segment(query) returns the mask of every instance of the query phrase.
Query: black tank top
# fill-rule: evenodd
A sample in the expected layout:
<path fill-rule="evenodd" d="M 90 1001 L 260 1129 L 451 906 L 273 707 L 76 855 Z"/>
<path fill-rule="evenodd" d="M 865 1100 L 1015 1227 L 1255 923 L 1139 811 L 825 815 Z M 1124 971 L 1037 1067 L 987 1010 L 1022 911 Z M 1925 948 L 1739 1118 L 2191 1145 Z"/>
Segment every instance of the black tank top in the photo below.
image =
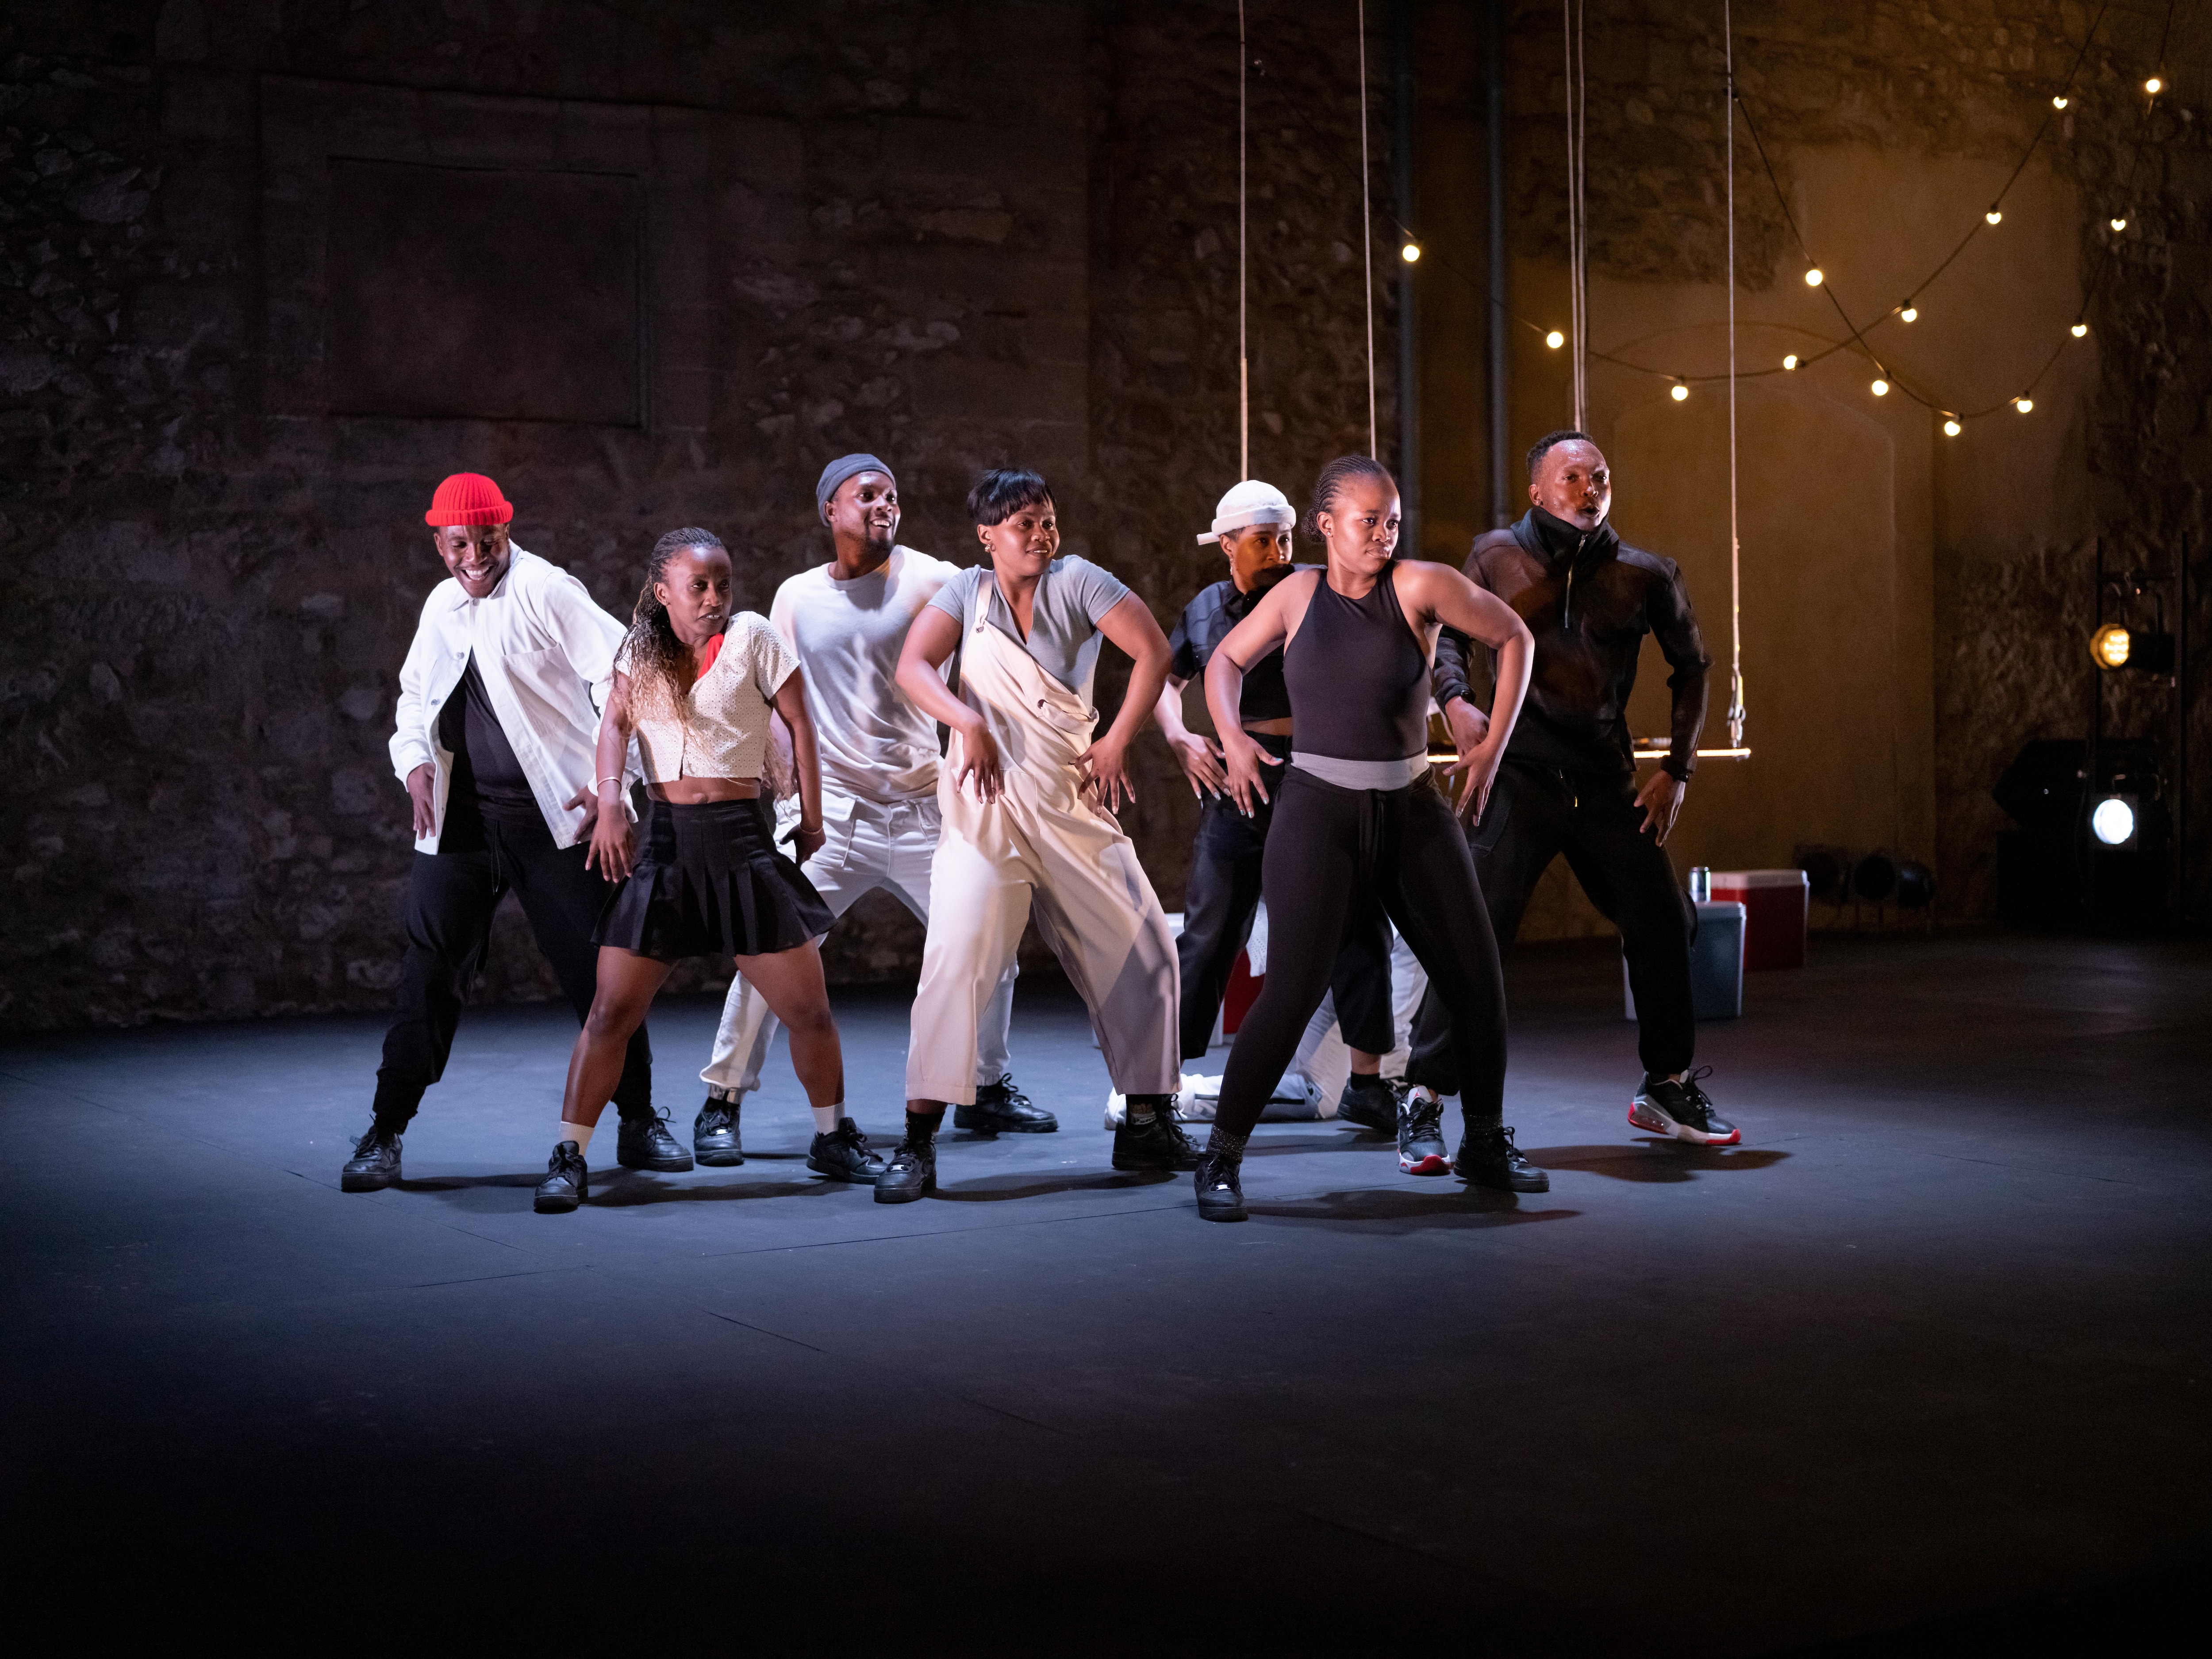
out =
<path fill-rule="evenodd" d="M 1297 749 L 1318 756 L 1360 762 L 1396 762 L 1425 753 L 1430 681 L 1429 665 L 1405 617 L 1395 592 L 1395 559 L 1384 567 L 1367 596 L 1356 601 L 1334 590 L 1322 573 L 1301 623 L 1284 651 L 1284 679 L 1289 695 Z"/>

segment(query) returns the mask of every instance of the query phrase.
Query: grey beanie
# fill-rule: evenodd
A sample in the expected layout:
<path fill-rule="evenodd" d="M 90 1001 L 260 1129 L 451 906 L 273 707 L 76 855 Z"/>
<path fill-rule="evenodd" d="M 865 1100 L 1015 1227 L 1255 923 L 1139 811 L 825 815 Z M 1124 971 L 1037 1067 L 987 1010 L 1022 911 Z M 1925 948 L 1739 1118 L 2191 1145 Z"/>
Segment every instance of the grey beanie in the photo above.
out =
<path fill-rule="evenodd" d="M 890 467 L 878 457 L 866 453 L 853 453 L 832 460 L 824 468 L 817 486 L 817 517 L 842 483 L 860 473 L 870 471 L 879 471 L 896 483 L 896 477 Z"/>

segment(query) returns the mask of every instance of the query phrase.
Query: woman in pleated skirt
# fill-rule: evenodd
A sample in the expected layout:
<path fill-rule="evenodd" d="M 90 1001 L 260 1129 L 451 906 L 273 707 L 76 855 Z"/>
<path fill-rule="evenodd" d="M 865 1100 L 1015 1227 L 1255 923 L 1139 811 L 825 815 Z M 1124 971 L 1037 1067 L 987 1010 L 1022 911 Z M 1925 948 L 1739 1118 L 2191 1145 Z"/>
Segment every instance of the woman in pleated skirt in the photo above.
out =
<path fill-rule="evenodd" d="M 801 812 L 790 835 L 802 860 L 823 844 L 822 807 L 815 737 L 803 697 L 802 671 L 790 646 L 757 613 L 732 611 L 732 563 L 726 546 L 708 531 L 687 527 L 660 538 L 606 697 L 595 769 L 599 802 L 589 860 L 618 886 L 600 915 L 596 1000 L 572 1054 L 556 1144 L 534 1202 L 538 1212 L 571 1212 L 588 1197 L 587 1146 L 619 1076 L 626 1044 L 678 959 L 728 954 L 788 1030 L 793 1061 L 817 1121 L 808 1166 L 834 1178 L 872 1182 L 882 1165 L 843 1109 L 842 1059 L 816 942 L 833 923 L 830 911 L 793 859 L 778 849 L 762 781 L 779 769 L 769 721 L 780 715 L 789 732 Z M 650 799 L 642 836 L 634 837 L 625 799 L 633 737 Z"/>

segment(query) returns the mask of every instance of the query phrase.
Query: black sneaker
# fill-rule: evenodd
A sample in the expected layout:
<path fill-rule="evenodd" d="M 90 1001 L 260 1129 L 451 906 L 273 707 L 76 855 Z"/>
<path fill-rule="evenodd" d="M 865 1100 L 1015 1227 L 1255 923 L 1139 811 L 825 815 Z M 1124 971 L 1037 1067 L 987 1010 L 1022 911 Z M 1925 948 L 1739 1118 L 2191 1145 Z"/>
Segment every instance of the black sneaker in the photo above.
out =
<path fill-rule="evenodd" d="M 1191 1172 L 1198 1168 L 1201 1154 L 1182 1129 L 1171 1097 L 1155 1097 L 1153 1118 L 1142 1124 L 1126 1120 L 1115 1129 L 1111 1167 L 1120 1170 L 1160 1170 Z"/>
<path fill-rule="evenodd" d="M 697 1164 L 707 1167 L 732 1167 L 744 1163 L 740 1138 L 740 1102 L 723 1100 L 709 1095 L 695 1117 L 693 1129 L 693 1148 Z"/>
<path fill-rule="evenodd" d="M 1718 1116 L 1698 1084 L 1711 1070 L 1706 1066 L 1690 1074 L 1680 1084 L 1647 1075 L 1633 1099 L 1627 1118 L 1632 1127 L 1696 1145 L 1729 1146 L 1741 1142 L 1741 1132 L 1736 1127 Z"/>
<path fill-rule="evenodd" d="M 341 1168 L 341 1190 L 346 1192 L 368 1192 L 384 1189 L 401 1179 L 402 1133 L 374 1125 L 357 1142 L 352 1157 Z"/>
<path fill-rule="evenodd" d="M 668 1116 L 664 1112 L 641 1117 L 623 1117 L 617 1135 L 617 1162 L 623 1169 L 672 1173 L 690 1171 L 694 1166 L 693 1155 L 681 1146 L 670 1132 Z"/>
<path fill-rule="evenodd" d="M 1376 1074 L 1352 1073 L 1348 1078 L 1338 1103 L 1337 1118 L 1380 1134 L 1395 1133 L 1398 1125 L 1399 1091 L 1388 1080 Z"/>
<path fill-rule="evenodd" d="M 884 1175 L 885 1166 L 882 1158 L 870 1149 L 866 1138 L 850 1116 L 842 1116 L 835 1131 L 815 1134 L 805 1163 L 809 1169 L 839 1180 L 873 1185 Z"/>
<path fill-rule="evenodd" d="M 1241 1187 L 1241 1159 L 1219 1153 L 1202 1153 L 1194 1174 L 1194 1186 L 1199 1214 L 1201 1219 L 1218 1222 L 1240 1222 L 1248 1218 Z"/>
<path fill-rule="evenodd" d="M 1401 1097 L 1396 1126 L 1401 1172 L 1411 1175 L 1439 1176 L 1449 1173 L 1451 1164 L 1441 1132 L 1441 1105 L 1432 1092 L 1424 1086 L 1414 1086 Z"/>
<path fill-rule="evenodd" d="M 936 1144 L 934 1139 L 917 1144 L 909 1138 L 902 1139 L 876 1180 L 874 1197 L 877 1203 L 900 1203 L 916 1200 L 933 1192 L 936 1186 Z"/>
<path fill-rule="evenodd" d="M 975 1103 L 955 1105 L 952 1122 L 956 1128 L 986 1134 L 1058 1132 L 1059 1125 L 1054 1114 L 1035 1105 L 1018 1088 L 1008 1073 L 994 1084 L 979 1085 Z"/>
<path fill-rule="evenodd" d="M 1470 1184 L 1504 1191 L 1537 1193 L 1549 1191 L 1548 1174 L 1528 1162 L 1514 1144 L 1514 1129 L 1509 1126 L 1464 1133 L 1454 1164 L 1457 1175 Z"/>
<path fill-rule="evenodd" d="M 538 1213 L 563 1213 L 574 1211 L 588 1198 L 588 1174 L 586 1164 L 575 1141 L 566 1139 L 557 1144 L 549 1160 L 548 1175 L 536 1189 L 533 1207 Z"/>

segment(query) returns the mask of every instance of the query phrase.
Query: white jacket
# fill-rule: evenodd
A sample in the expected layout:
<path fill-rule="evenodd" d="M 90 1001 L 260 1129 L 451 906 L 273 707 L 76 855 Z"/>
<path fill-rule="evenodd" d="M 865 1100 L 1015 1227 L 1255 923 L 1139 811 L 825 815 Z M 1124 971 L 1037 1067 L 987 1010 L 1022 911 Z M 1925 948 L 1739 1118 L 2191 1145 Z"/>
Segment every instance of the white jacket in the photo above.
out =
<path fill-rule="evenodd" d="M 396 774 L 402 781 L 423 763 L 434 767 L 433 832 L 415 843 L 421 853 L 437 851 L 450 787 L 453 757 L 440 743 L 437 726 L 448 698 L 456 693 L 472 652 L 490 703 L 528 781 L 556 847 L 568 848 L 581 840 L 586 815 L 565 805 L 580 791 L 593 796 L 599 714 L 612 687 L 614 653 L 627 629 L 594 602 L 580 580 L 556 565 L 514 546 L 507 574 L 487 598 L 474 600 L 450 577 L 431 591 L 400 675 L 395 732 L 389 745 Z M 625 759 L 624 791 L 637 774 L 634 747 Z"/>

